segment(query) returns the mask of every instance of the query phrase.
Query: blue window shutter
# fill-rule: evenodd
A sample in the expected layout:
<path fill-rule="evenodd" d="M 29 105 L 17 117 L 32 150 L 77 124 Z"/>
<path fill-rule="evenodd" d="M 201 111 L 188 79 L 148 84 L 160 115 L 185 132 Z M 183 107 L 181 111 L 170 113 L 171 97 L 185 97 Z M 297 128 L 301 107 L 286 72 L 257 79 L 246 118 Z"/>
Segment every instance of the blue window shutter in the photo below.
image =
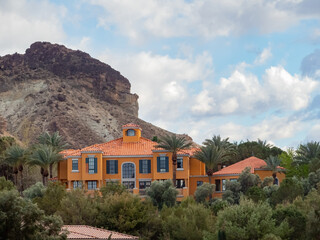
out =
<path fill-rule="evenodd" d="M 94 173 L 97 173 L 97 158 L 94 158 Z"/>
<path fill-rule="evenodd" d="M 139 160 L 139 173 L 142 173 L 142 170 L 143 160 Z"/>
<path fill-rule="evenodd" d="M 108 160 L 106 160 L 106 168 L 107 174 L 110 174 L 110 161 Z"/>
<path fill-rule="evenodd" d="M 118 174 L 118 160 L 114 160 L 115 166 L 115 173 Z"/>
<path fill-rule="evenodd" d="M 166 163 L 165 161 L 166 165 L 166 172 L 169 172 L 169 157 L 164 158 L 166 159 Z"/>
<path fill-rule="evenodd" d="M 148 164 L 148 173 L 151 173 L 151 160 L 147 160 Z"/>
<path fill-rule="evenodd" d="M 89 158 L 86 158 L 86 164 L 90 163 L 89 162 Z"/>
<path fill-rule="evenodd" d="M 160 172 L 160 157 L 157 157 L 157 172 Z"/>

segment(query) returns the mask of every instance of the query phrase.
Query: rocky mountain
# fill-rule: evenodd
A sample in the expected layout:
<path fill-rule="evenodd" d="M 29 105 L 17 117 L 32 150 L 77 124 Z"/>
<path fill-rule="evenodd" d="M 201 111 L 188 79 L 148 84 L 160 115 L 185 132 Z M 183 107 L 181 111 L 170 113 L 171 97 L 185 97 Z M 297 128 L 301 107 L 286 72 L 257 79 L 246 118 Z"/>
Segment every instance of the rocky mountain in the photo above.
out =
<path fill-rule="evenodd" d="M 0 57 L 0 113 L 6 120 L 6 127 L 10 133 L 24 140 L 27 144 L 33 142 L 40 133 L 46 130 L 51 131 L 58 131 L 62 134 L 74 149 L 111 140 L 122 136 L 121 126 L 130 122 L 138 124 L 143 128 L 142 135 L 147 138 L 155 136 L 160 136 L 168 132 L 138 118 L 138 95 L 130 93 L 131 83 L 117 71 L 113 69 L 108 65 L 92 58 L 86 53 L 69 49 L 61 45 L 44 42 L 36 42 L 23 54 L 16 54 Z"/>

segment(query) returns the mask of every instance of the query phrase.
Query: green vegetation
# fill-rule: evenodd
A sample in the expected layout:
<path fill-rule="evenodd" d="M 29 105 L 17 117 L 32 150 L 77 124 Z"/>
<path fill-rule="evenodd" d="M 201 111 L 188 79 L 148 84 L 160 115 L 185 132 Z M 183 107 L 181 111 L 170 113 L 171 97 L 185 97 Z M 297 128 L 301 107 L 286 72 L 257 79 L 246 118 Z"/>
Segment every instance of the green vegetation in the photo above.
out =
<path fill-rule="evenodd" d="M 62 159 L 58 152 L 67 146 L 58 133 L 44 133 L 39 138 L 37 144 L 28 147 L 20 146 L 11 138 L 0 138 L 0 239 L 66 239 L 66 234 L 60 234 L 62 224 L 84 224 L 138 236 L 142 239 L 166 240 L 183 239 L 191 240 L 236 239 L 242 240 L 249 239 L 279 240 L 284 239 L 320 239 L 320 145 L 317 141 L 301 144 L 296 151 L 291 149 L 285 152 L 260 140 L 250 142 L 232 143 L 218 136 L 206 140 L 196 154 L 206 164 L 208 177 L 221 166 L 230 164 L 253 155 L 266 160 L 265 168 L 273 171 L 274 175 L 261 180 L 259 176 L 251 173 L 250 168 L 246 168 L 236 181 L 226 181 L 226 188 L 221 199 L 210 199 L 216 185 L 206 183 L 198 187 L 194 197 L 189 197 L 178 203 L 176 199 L 178 193 L 171 180 L 152 182 L 151 187 L 146 189 L 147 197 L 143 199 L 130 193 L 120 183 L 110 182 L 101 188 L 101 193 L 90 194 L 81 188 L 66 192 L 65 186 L 46 180 L 53 172 L 54 166 Z M 158 145 L 167 144 L 171 151 L 188 147 L 188 142 L 168 138 L 167 143 L 163 141 Z M 41 174 L 43 182 L 33 180 L 34 185 L 26 184 L 28 170 L 33 168 Z M 278 166 L 285 168 L 286 176 L 279 187 L 276 180 L 279 169 Z"/>

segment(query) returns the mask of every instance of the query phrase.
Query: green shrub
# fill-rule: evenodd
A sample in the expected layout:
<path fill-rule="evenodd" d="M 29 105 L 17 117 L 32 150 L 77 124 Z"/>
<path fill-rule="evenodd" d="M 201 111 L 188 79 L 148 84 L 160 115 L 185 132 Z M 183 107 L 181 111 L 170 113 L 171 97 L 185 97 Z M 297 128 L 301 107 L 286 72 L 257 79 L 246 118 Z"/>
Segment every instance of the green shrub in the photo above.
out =
<path fill-rule="evenodd" d="M 30 201 L 19 196 L 18 192 L 14 190 L 9 191 L 5 190 L 0 193 L 0 239 L 12 240 L 21 239 L 38 239 L 51 240 L 66 239 L 66 234 L 60 235 L 61 228 L 63 223 L 60 217 L 56 216 L 45 216 L 43 211 L 38 208 L 36 204 L 34 204 Z"/>
<path fill-rule="evenodd" d="M 160 209 L 165 205 L 169 207 L 170 207 L 174 206 L 176 202 L 176 198 L 178 194 L 178 192 L 174 187 L 171 180 L 168 180 L 164 181 L 153 181 L 151 184 L 150 188 L 147 188 L 146 192 L 147 196 L 151 198 L 152 203 Z"/>
<path fill-rule="evenodd" d="M 224 209 L 218 213 L 216 226 L 217 230 L 225 231 L 227 240 L 238 240 L 261 239 L 268 234 L 272 233 L 277 236 L 285 238 L 289 235 L 289 228 L 288 223 L 284 222 L 277 226 L 274 219 L 272 217 L 273 212 L 271 207 L 266 203 L 255 203 L 251 200 L 247 200 L 242 198 L 239 205 L 233 205 Z"/>
<path fill-rule="evenodd" d="M 11 190 L 16 189 L 16 188 L 12 181 L 6 180 L 5 177 L 0 177 L 0 191 L 7 190 Z"/>
<path fill-rule="evenodd" d="M 23 196 L 29 199 L 33 199 L 37 197 L 41 198 L 44 195 L 46 188 L 41 182 L 37 182 L 37 183 L 31 186 L 24 191 L 23 192 Z"/>
<path fill-rule="evenodd" d="M 60 209 L 60 205 L 61 201 L 64 197 L 66 195 L 66 191 L 64 186 L 59 183 L 50 182 L 46 188 L 43 197 L 37 197 L 33 199 L 33 202 L 37 203 L 40 209 L 44 210 L 47 215 L 51 215 L 53 214 Z"/>
<path fill-rule="evenodd" d="M 214 184 L 204 183 L 204 184 L 198 187 L 197 188 L 194 195 L 196 200 L 198 203 L 202 203 L 206 201 L 209 197 L 211 195 L 214 193 L 215 186 Z"/>
<path fill-rule="evenodd" d="M 201 204 L 196 203 L 189 200 L 184 201 L 178 206 L 171 208 L 164 207 L 161 212 L 161 217 L 163 224 L 163 239 L 176 239 L 193 240 L 203 239 L 205 233 L 207 239 L 208 239 L 208 235 L 212 235 L 214 230 L 212 227 L 214 224 L 214 219 L 210 211 Z"/>
<path fill-rule="evenodd" d="M 260 187 L 256 186 L 249 188 L 246 193 L 246 195 L 247 197 L 255 202 L 264 201 L 266 200 L 266 195 L 264 191 Z"/>
<path fill-rule="evenodd" d="M 302 182 L 300 181 L 296 178 L 287 178 L 282 181 L 282 182 L 278 190 L 272 194 L 270 201 L 274 205 L 285 202 L 292 202 L 299 196 L 303 196 L 304 194 L 304 190 Z"/>
<path fill-rule="evenodd" d="M 100 190 L 103 196 L 104 197 L 109 194 L 121 194 L 128 191 L 127 190 L 124 185 L 122 185 L 118 182 L 107 182 L 104 186 L 100 188 Z"/>

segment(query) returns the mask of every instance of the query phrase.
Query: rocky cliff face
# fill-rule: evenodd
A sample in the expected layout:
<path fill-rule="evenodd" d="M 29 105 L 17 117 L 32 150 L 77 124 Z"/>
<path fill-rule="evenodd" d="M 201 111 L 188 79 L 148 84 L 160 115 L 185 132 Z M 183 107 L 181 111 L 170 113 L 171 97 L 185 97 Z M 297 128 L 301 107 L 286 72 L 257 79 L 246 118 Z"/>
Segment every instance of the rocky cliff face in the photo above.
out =
<path fill-rule="evenodd" d="M 138 118 L 138 95 L 130 93 L 130 82 L 117 71 L 113 69 L 108 65 L 92 58 L 84 52 L 71 50 L 61 45 L 44 42 L 36 42 L 27 49 L 25 54 L 16 54 L 0 57 L 0 113 L 6 120 L 9 132 L 28 142 L 33 142 L 38 135 L 45 130 L 52 131 L 59 131 L 74 148 L 78 148 L 93 144 L 108 141 L 120 137 L 122 133 L 121 126 L 129 122 L 140 124 L 143 130 L 143 136 L 149 138 L 162 135 L 168 132 Z"/>

